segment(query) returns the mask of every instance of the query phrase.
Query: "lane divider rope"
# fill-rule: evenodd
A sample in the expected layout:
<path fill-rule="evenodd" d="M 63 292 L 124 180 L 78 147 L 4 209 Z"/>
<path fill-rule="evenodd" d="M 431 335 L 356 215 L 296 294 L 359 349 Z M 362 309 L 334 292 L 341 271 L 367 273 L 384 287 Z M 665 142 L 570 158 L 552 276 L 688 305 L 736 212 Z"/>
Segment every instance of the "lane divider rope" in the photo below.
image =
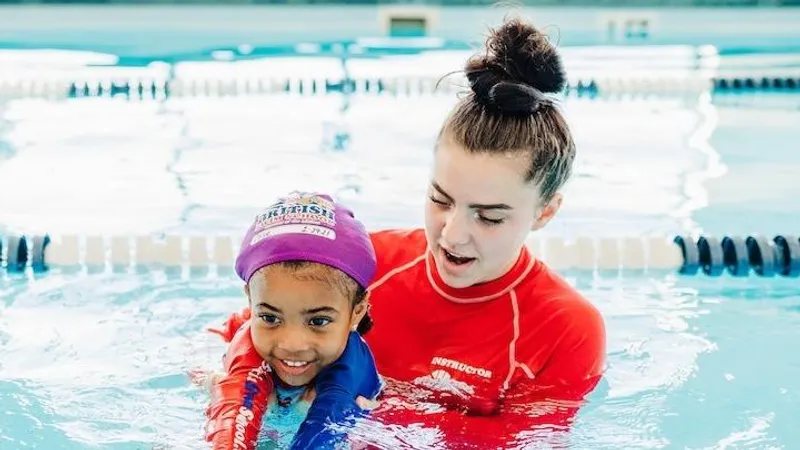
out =
<path fill-rule="evenodd" d="M 303 95 L 324 95 L 334 93 L 342 93 L 363 95 L 376 94 L 415 96 L 439 93 L 447 94 L 464 89 L 466 85 L 461 76 L 444 80 L 436 77 L 391 77 L 346 79 L 334 78 L 272 78 L 268 77 L 160 79 L 116 78 L 73 80 L 23 79 L 0 79 L 0 98 L 46 98 L 55 99 L 97 97 L 123 97 L 131 99 L 144 99 L 162 100 L 167 98 L 208 96 L 213 97 L 284 93 Z M 695 75 L 673 76 L 655 74 L 651 76 L 611 77 L 580 77 L 571 79 L 562 95 L 572 97 L 612 96 L 617 94 L 676 95 L 700 92 L 711 92 L 720 94 L 744 92 L 800 92 L 800 75 L 795 74 L 760 76 L 709 76 Z"/>
<path fill-rule="evenodd" d="M 359 95 L 378 95 L 415 96 L 441 93 L 448 94 L 463 90 L 467 84 L 461 77 L 444 79 L 433 77 L 382 77 L 378 78 L 337 79 L 333 78 L 252 78 L 210 79 L 198 78 L 176 79 L 120 79 L 116 78 L 75 80 L 0 80 L 0 98 L 38 98 L 57 99 L 99 97 L 119 97 L 144 100 L 162 100 L 179 97 L 218 97 L 283 93 L 312 96 L 340 93 Z M 617 94 L 672 95 L 707 92 L 713 89 L 716 83 L 714 79 L 703 76 L 682 76 L 676 77 L 654 75 L 643 77 L 588 77 L 571 79 L 562 95 L 568 97 L 583 97 L 612 96 Z M 796 86 L 787 82 L 780 86 Z M 736 85 L 751 86 L 745 82 Z"/>
<path fill-rule="evenodd" d="M 681 275 L 703 275 L 714 277 L 726 274 L 737 277 L 751 276 L 772 277 L 777 276 L 795 278 L 800 276 L 800 239 L 797 235 L 757 236 L 703 236 L 596 238 L 583 236 L 570 239 L 559 237 L 532 237 L 525 243 L 533 254 L 555 269 L 614 270 L 672 270 Z M 11 273 L 28 270 L 43 271 L 58 267 L 187 267 L 191 268 L 232 267 L 240 237 L 224 235 L 214 236 L 192 236 L 170 235 L 165 236 L 35 235 L 9 235 L 0 238 L 0 254 L 3 266 Z"/>

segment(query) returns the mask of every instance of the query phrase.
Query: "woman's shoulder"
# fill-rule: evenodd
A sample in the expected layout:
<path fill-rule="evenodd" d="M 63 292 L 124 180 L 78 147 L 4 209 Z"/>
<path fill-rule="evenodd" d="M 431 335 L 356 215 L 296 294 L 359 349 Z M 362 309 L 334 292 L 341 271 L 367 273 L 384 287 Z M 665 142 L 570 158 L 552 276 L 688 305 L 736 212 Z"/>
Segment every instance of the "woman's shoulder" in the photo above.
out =
<path fill-rule="evenodd" d="M 423 229 L 415 228 L 417 229 L 388 229 L 371 232 L 370 237 L 374 247 L 378 263 L 377 266 L 376 280 L 382 277 L 386 273 L 407 265 L 417 260 L 425 254 L 427 247 L 426 237 Z"/>
<path fill-rule="evenodd" d="M 561 276 L 551 269 L 543 262 L 537 261 L 538 268 L 517 290 L 516 294 L 518 298 L 521 322 L 533 321 L 539 323 L 543 317 L 548 317 L 547 321 L 567 333 L 574 331 L 584 336 L 604 333 L 604 320 L 598 308 L 582 293 Z"/>
<path fill-rule="evenodd" d="M 600 310 L 584 295 L 551 269 L 544 265 L 532 282 L 522 284 L 517 293 L 517 299 L 519 310 L 519 337 L 517 343 L 517 358 L 541 377 L 543 369 L 557 378 L 576 380 L 595 375 L 602 371 L 606 346 L 606 325 Z"/>
<path fill-rule="evenodd" d="M 409 253 L 419 254 L 423 253 L 427 245 L 424 230 L 419 228 L 412 228 L 408 229 L 388 229 L 370 232 L 370 237 L 374 247 L 378 259 L 381 260 L 393 255 Z"/>

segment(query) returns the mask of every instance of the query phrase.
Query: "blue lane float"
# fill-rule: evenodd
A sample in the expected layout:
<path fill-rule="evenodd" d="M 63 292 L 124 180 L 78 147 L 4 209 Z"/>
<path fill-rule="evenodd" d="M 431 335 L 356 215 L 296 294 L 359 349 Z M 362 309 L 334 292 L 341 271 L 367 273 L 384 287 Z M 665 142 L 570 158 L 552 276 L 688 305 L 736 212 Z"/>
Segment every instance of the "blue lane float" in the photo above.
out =
<path fill-rule="evenodd" d="M 697 240 L 697 244 L 700 265 L 704 274 L 711 276 L 718 276 L 722 274 L 725 269 L 725 265 L 724 261 L 722 248 L 720 242 L 716 237 L 710 236 L 702 236 Z"/>
<path fill-rule="evenodd" d="M 682 265 L 678 268 L 678 273 L 684 275 L 695 275 L 698 271 L 700 267 L 700 258 L 698 249 L 690 236 L 676 236 L 672 241 L 680 248 L 683 260 Z"/>
<path fill-rule="evenodd" d="M 725 267 L 731 275 L 738 277 L 743 277 L 748 275 L 752 266 L 749 253 L 744 238 L 736 236 L 730 237 L 727 236 L 722 239 L 721 244 L 723 262 Z"/>
<path fill-rule="evenodd" d="M 46 269 L 45 255 L 45 251 L 50 242 L 50 237 L 46 235 L 42 236 L 34 236 L 30 238 L 32 242 L 31 249 L 31 266 L 34 271 L 41 271 Z"/>
<path fill-rule="evenodd" d="M 671 238 L 601 238 L 579 237 L 568 239 L 557 237 L 546 237 L 536 242 L 527 242 L 533 254 L 559 269 L 592 269 L 675 270 L 679 275 L 719 277 L 725 274 L 737 277 L 746 276 L 800 278 L 800 237 L 786 234 L 770 238 L 763 236 L 728 236 L 720 237 L 703 235 L 695 237 L 683 235 Z M 238 239 L 234 236 L 81 236 L 69 235 L 54 239 L 49 235 L 10 235 L 0 239 L 0 253 L 4 258 L 5 268 L 12 273 L 26 270 L 45 271 L 52 267 L 97 266 L 128 267 L 132 265 L 172 267 L 185 266 L 192 268 L 228 267 L 232 264 Z"/>
<path fill-rule="evenodd" d="M 8 237 L 7 241 L 6 266 L 9 271 L 17 271 L 22 270 L 26 267 L 28 256 L 27 241 L 24 236 L 15 236 L 13 235 Z"/>
<path fill-rule="evenodd" d="M 747 258 L 753 271 L 759 276 L 766 277 L 771 277 L 775 275 L 779 263 L 776 260 L 776 253 L 773 249 L 773 243 L 765 237 L 761 236 L 755 237 L 751 236 L 746 238 L 745 243 L 747 251 Z"/>
<path fill-rule="evenodd" d="M 779 274 L 786 277 L 798 277 L 800 274 L 800 241 L 797 236 L 777 236 L 774 240 L 777 265 Z"/>

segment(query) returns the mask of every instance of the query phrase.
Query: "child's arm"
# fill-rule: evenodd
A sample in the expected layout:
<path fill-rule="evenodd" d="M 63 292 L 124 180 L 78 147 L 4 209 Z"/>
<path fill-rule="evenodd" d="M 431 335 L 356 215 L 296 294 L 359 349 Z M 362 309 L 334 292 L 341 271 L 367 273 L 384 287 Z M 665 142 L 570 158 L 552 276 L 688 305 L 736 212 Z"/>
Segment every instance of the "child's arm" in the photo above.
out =
<path fill-rule="evenodd" d="M 322 370 L 315 379 L 316 396 L 292 443 L 292 449 L 332 449 L 344 438 L 344 434 L 333 430 L 328 427 L 331 423 L 338 425 L 345 425 L 364 412 L 362 405 L 367 404 L 359 396 L 374 400 L 382 387 L 372 354 L 367 345 L 357 332 L 351 332 L 344 353 L 331 365 Z"/>
<path fill-rule="evenodd" d="M 245 324 L 234 334 L 224 361 L 225 373 L 211 384 L 211 402 L 206 411 L 208 419 L 206 434 L 206 440 L 213 443 L 213 450 L 251 450 L 256 448 L 262 419 L 267 408 L 269 397 L 274 388 L 269 367 L 257 353 L 251 339 L 249 324 Z"/>

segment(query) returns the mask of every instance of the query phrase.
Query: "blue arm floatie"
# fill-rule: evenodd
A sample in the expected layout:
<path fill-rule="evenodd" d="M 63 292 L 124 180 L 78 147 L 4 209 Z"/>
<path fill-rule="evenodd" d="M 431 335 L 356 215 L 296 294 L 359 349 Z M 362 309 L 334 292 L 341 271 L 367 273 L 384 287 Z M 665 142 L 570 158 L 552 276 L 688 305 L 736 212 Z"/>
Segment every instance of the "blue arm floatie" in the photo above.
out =
<path fill-rule="evenodd" d="M 374 359 L 367 345 L 357 332 L 351 332 L 345 350 L 338 360 L 318 374 L 315 380 L 316 397 L 309 409 L 306 417 L 295 436 L 291 446 L 291 450 L 320 449 L 332 449 L 347 436 L 344 432 L 331 430 L 329 426 L 332 422 L 339 428 L 352 424 L 356 418 L 366 414 L 355 402 L 358 395 L 371 399 L 375 398 L 381 389 L 381 382 L 376 369 Z"/>

